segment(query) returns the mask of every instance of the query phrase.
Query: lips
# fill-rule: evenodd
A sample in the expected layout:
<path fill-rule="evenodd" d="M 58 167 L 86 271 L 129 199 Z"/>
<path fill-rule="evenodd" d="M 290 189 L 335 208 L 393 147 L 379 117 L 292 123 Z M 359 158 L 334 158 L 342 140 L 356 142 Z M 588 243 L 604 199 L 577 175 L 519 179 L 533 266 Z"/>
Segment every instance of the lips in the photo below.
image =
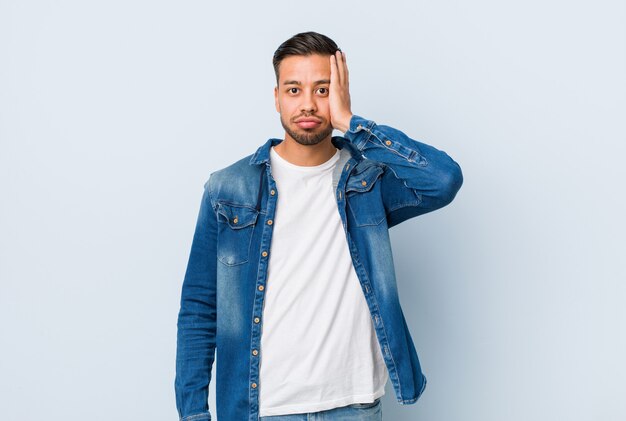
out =
<path fill-rule="evenodd" d="M 295 121 L 298 126 L 302 128 L 313 128 L 319 126 L 321 123 L 321 121 L 317 119 L 311 118 L 300 118 Z"/>

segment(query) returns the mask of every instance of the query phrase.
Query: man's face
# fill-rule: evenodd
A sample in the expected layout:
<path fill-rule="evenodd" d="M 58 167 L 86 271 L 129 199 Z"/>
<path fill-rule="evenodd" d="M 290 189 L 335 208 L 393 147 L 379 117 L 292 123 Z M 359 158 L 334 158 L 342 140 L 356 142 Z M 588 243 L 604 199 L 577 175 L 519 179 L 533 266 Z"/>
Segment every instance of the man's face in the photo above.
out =
<path fill-rule="evenodd" d="M 289 56 L 283 59 L 279 67 L 279 77 L 278 86 L 274 89 L 276 110 L 280 113 L 281 123 L 286 132 L 286 136 L 303 145 L 314 145 L 330 137 L 333 130 L 330 117 L 328 98 L 330 82 L 330 55 L 324 55 L 314 54 L 306 56 Z"/>

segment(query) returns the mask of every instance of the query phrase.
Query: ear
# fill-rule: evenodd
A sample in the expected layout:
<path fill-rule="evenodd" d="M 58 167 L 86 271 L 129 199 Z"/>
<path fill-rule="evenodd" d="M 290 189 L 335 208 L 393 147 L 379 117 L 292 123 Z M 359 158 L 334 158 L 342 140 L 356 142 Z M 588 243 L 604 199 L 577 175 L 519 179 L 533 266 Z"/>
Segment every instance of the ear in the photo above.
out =
<path fill-rule="evenodd" d="M 277 85 L 274 89 L 275 105 L 276 111 L 280 113 L 280 109 L 278 99 L 278 89 Z"/>

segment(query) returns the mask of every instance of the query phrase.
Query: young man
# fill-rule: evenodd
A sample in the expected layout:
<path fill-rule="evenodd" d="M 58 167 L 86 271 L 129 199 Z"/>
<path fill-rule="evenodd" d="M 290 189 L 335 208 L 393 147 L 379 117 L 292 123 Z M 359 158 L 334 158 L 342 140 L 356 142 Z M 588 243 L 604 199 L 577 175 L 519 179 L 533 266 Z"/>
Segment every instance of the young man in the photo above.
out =
<path fill-rule="evenodd" d="M 441 208 L 452 201 L 463 182 L 461 168 L 447 153 L 412 139 L 400 131 L 353 114 L 351 108 L 346 57 L 330 38 L 314 32 L 300 33 L 283 43 L 273 55 L 276 77 L 275 104 L 285 131 L 284 139 L 270 138 L 252 154 L 210 175 L 205 186 L 183 287 L 178 326 L 175 391 L 180 420 L 209 420 L 208 389 L 217 348 L 216 387 L 217 416 L 220 421 L 306 421 L 312 414 L 324 412 L 324 420 L 381 420 L 381 400 L 387 380 L 391 380 L 399 404 L 415 404 L 427 384 L 399 302 L 388 229 L 408 219 Z M 345 137 L 331 135 L 334 128 L 345 133 Z"/>

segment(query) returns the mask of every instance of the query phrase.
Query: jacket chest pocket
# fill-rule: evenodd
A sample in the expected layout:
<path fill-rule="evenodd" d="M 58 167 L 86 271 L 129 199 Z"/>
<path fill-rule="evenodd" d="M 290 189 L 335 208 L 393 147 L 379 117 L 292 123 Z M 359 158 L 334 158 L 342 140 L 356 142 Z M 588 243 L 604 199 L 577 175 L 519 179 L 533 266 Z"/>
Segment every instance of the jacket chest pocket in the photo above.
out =
<path fill-rule="evenodd" d="M 230 266 L 242 264 L 248 262 L 253 231 L 259 212 L 258 210 L 250 207 L 239 205 L 222 203 L 218 202 L 217 212 L 218 216 L 217 257 L 219 261 L 226 265 Z"/>
<path fill-rule="evenodd" d="M 357 226 L 379 225 L 386 217 L 385 211 L 380 190 L 381 186 L 379 179 L 384 172 L 383 168 L 377 165 L 370 165 L 362 171 L 351 175 L 347 182 L 345 194 L 348 206 Z"/>

